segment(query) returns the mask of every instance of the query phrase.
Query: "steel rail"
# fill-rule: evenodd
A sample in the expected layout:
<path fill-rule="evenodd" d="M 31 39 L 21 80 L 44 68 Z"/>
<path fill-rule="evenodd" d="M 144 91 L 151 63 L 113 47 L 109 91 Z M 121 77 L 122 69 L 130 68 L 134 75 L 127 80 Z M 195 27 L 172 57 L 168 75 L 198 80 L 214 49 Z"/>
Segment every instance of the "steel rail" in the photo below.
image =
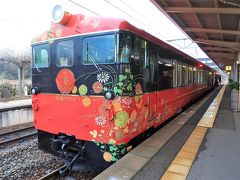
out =
<path fill-rule="evenodd" d="M 9 140 L 0 141 L 0 146 L 5 145 L 9 143 L 10 143 L 24 139 L 30 137 L 37 135 L 37 132 L 33 132 L 35 133 L 32 133 L 25 135 L 14 138 L 8 139 Z"/>
<path fill-rule="evenodd" d="M 60 170 L 64 169 L 66 166 L 67 165 L 64 165 L 58 168 L 59 169 L 54 170 L 50 173 L 38 179 L 39 180 L 45 180 L 59 176 L 60 176 Z"/>
<path fill-rule="evenodd" d="M 9 135 L 15 133 L 21 132 L 22 131 L 29 130 L 34 128 L 34 126 L 29 126 L 31 127 L 20 128 L 22 129 L 17 129 L 12 131 L 1 133 L 0 134 L 0 138 L 2 136 Z"/>

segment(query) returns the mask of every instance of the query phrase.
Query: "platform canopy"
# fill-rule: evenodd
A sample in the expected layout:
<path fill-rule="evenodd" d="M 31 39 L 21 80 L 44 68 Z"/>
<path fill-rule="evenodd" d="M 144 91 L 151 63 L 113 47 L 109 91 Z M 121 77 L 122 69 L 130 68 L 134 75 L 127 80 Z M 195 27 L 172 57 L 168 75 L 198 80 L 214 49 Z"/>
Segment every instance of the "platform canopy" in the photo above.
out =
<path fill-rule="evenodd" d="M 155 6 L 161 10 L 165 14 L 189 36 L 192 40 L 196 42 L 203 51 L 222 69 L 225 69 L 225 66 L 233 66 L 234 62 L 237 58 L 237 54 L 240 50 L 240 0 L 151 0 Z"/>

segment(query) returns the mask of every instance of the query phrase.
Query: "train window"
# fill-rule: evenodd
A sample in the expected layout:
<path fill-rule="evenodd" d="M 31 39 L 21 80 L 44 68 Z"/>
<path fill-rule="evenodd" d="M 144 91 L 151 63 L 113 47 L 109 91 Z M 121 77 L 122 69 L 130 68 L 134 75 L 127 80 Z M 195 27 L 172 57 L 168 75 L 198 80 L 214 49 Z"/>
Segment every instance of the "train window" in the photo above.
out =
<path fill-rule="evenodd" d="M 129 63 L 130 59 L 131 52 L 131 48 L 132 36 L 129 34 L 125 33 L 122 33 L 118 34 L 118 44 L 117 42 L 118 46 L 118 62 L 123 63 Z"/>
<path fill-rule="evenodd" d="M 157 90 L 159 90 L 168 89 L 173 87 L 173 64 L 172 60 L 169 60 L 164 58 L 158 57 L 158 66 L 157 83 Z"/>
<path fill-rule="evenodd" d="M 193 71 L 193 81 L 195 84 L 198 83 L 198 75 L 197 70 L 194 66 Z"/>
<path fill-rule="evenodd" d="M 62 41 L 57 43 L 57 56 L 56 65 L 59 67 L 63 67 L 72 66 L 74 62 L 74 45 L 72 40 L 65 40 L 67 41 Z"/>
<path fill-rule="evenodd" d="M 156 49 L 155 49 L 152 47 L 150 47 L 149 57 L 149 61 L 150 77 L 150 91 L 156 91 L 156 87 L 157 75 L 157 65 L 156 67 L 157 59 L 157 53 Z"/>
<path fill-rule="evenodd" d="M 177 67 L 177 86 L 181 86 L 182 84 L 182 65 L 178 64 Z"/>
<path fill-rule="evenodd" d="M 49 44 L 43 44 L 39 45 L 33 46 L 33 67 L 39 68 L 48 67 L 50 63 L 50 48 Z"/>
<path fill-rule="evenodd" d="M 173 62 L 173 87 L 176 87 L 177 85 L 177 63 L 175 62 Z"/>
<path fill-rule="evenodd" d="M 115 61 L 115 39 L 114 34 L 107 34 L 109 35 L 104 35 L 91 37 L 87 37 L 83 38 L 83 55 L 82 62 L 85 64 L 92 64 L 96 65 L 97 64 L 101 64 L 114 63 Z"/>
<path fill-rule="evenodd" d="M 141 70 L 144 66 L 145 60 L 145 56 L 146 44 L 145 40 L 142 39 L 136 36 L 135 37 L 135 41 L 134 46 L 135 56 L 134 60 L 135 58 L 135 64 L 140 67 Z"/>
<path fill-rule="evenodd" d="M 207 70 L 204 70 L 203 73 L 203 83 L 208 84 L 209 84 L 209 74 Z"/>
<path fill-rule="evenodd" d="M 192 84 L 193 82 L 193 68 L 191 67 L 189 67 L 189 84 Z"/>
<path fill-rule="evenodd" d="M 188 85 L 188 67 L 185 65 L 183 65 L 182 68 L 182 86 Z"/>
<path fill-rule="evenodd" d="M 199 83 L 203 83 L 203 74 L 202 70 L 199 70 Z"/>
<path fill-rule="evenodd" d="M 145 55 L 146 51 L 146 47 L 145 40 L 144 40 L 137 36 L 135 36 L 133 40 L 134 40 L 133 47 L 131 54 L 131 62 L 132 70 L 133 74 L 137 75 L 138 74 L 142 74 L 144 69 Z"/>

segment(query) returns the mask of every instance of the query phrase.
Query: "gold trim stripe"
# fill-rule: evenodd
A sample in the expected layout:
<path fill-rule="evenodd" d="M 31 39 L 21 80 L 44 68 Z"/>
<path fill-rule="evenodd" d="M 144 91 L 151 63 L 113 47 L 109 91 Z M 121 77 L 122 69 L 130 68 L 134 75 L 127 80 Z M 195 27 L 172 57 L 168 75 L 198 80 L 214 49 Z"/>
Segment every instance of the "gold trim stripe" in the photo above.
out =
<path fill-rule="evenodd" d="M 197 125 L 197 126 L 208 127 L 208 128 L 212 128 L 215 121 L 216 117 L 220 104 L 222 100 L 223 95 L 225 91 L 226 86 L 225 84 L 218 94 L 209 107 L 205 113 L 202 117 Z"/>

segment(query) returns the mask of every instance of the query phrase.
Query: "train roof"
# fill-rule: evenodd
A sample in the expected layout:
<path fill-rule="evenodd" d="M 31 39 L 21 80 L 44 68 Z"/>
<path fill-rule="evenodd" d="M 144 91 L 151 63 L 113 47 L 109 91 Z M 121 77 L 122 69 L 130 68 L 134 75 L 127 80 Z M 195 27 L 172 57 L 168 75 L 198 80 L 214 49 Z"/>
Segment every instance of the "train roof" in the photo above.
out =
<path fill-rule="evenodd" d="M 32 44 L 38 43 L 44 41 L 51 41 L 55 39 L 60 38 L 74 36 L 84 34 L 94 33 L 101 32 L 115 31 L 120 30 L 129 31 L 138 35 L 164 48 L 169 50 L 173 53 L 177 54 L 184 58 L 188 63 L 193 64 L 199 67 L 201 63 L 202 68 L 210 70 L 215 72 L 215 70 L 204 64 L 203 64 L 190 56 L 172 46 L 165 42 L 157 38 L 143 30 L 137 28 L 124 19 L 112 18 L 103 17 L 97 16 L 91 17 L 93 16 L 86 16 L 79 14 L 75 15 L 71 15 L 67 22 L 61 23 L 52 23 L 50 30 L 43 33 L 38 36 L 32 40 Z"/>

